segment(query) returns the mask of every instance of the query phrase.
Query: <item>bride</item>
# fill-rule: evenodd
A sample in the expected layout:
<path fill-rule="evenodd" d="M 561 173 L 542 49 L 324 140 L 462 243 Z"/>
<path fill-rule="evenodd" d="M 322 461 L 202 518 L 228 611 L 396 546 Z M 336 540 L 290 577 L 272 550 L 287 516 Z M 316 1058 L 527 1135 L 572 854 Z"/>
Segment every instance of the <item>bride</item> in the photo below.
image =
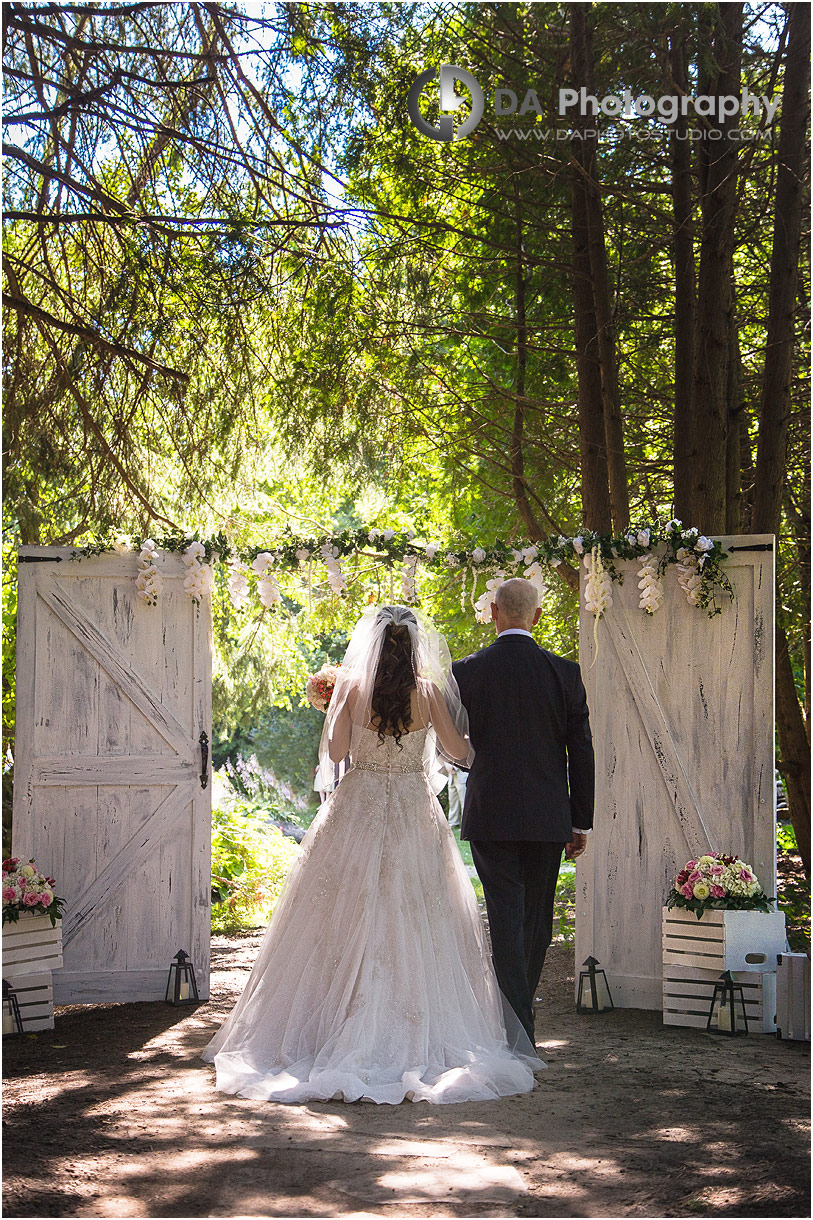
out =
<path fill-rule="evenodd" d="M 276 908 L 244 992 L 202 1057 L 215 1064 L 219 1091 L 287 1103 L 334 1099 L 396 1104 L 404 1100 L 446 1103 L 488 1099 L 529 1091 L 542 1064 L 515 1015 L 501 996 L 490 960 L 474 893 L 452 834 L 431 787 L 441 775 L 441 757 L 469 766 L 473 755 L 445 640 L 417 611 L 398 605 L 368 610 L 356 626 L 339 673 L 323 730 L 316 787 L 332 787 L 334 765 L 349 756 L 349 768 L 314 820 Z"/>

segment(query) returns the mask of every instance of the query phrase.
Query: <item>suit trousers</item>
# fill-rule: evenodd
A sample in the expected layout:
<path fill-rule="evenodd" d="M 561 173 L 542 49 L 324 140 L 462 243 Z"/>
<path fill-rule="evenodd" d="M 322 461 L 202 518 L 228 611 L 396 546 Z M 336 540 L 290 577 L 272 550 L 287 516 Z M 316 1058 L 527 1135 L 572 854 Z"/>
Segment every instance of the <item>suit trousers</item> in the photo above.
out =
<path fill-rule="evenodd" d="M 488 916 L 494 969 L 501 990 L 534 1043 L 534 998 L 552 935 L 554 897 L 564 843 L 541 841 L 499 841 L 471 840 L 470 845 L 474 864 L 483 886 Z"/>

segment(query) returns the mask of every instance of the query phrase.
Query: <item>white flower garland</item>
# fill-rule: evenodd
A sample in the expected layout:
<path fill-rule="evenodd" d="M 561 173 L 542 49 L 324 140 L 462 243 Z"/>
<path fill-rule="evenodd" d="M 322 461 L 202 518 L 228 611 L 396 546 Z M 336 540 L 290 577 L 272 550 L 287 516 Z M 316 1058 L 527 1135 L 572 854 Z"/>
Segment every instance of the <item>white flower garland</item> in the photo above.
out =
<path fill-rule="evenodd" d="M 313 597 L 344 596 L 349 586 L 343 565 L 349 556 L 366 554 L 369 543 L 375 547 L 374 564 L 388 568 L 390 601 L 399 595 L 406 604 L 416 603 L 419 567 L 461 575 L 461 610 L 470 604 L 478 621 L 487 622 L 493 596 L 506 574 L 524 575 L 544 597 L 548 590 L 549 571 L 577 556 L 586 567 L 585 604 L 597 620 L 612 606 L 612 582 L 624 575 L 616 571 L 615 559 L 638 559 L 639 609 L 652 616 L 664 603 L 664 573 L 671 565 L 689 604 L 707 610 L 710 617 L 721 612 L 716 596 L 721 591 L 733 599 L 734 591 L 720 564 L 727 557 L 720 544 L 700 534 L 695 527 L 684 530 L 681 522 L 673 519 L 664 526 L 634 526 L 616 539 L 587 530 L 573 537 L 559 536 L 510 548 L 499 542 L 491 550 L 480 545 L 452 551 L 451 544 L 436 541 L 415 543 L 415 530 L 367 527 L 312 539 L 284 539 L 275 551 L 259 551 L 253 560 L 240 558 L 221 534 L 203 543 L 181 535 L 161 540 L 162 550 L 181 554 L 187 569 L 184 581 L 186 593 L 197 602 L 213 590 L 214 564 L 224 550 L 228 567 L 227 588 L 232 604 L 239 610 L 250 601 L 254 584 L 262 606 L 279 606 L 283 597 L 272 569 L 297 574 L 310 609 Z M 148 537 L 140 546 L 137 585 L 138 596 L 152 607 L 158 603 L 163 583 L 157 566 L 158 544 Z M 75 559 L 112 549 L 121 555 L 132 553 L 133 541 L 119 533 L 112 544 L 94 544 L 74 554 Z M 485 591 L 478 596 L 479 573 L 490 574 Z M 325 566 L 321 586 L 313 564 Z M 656 549 L 665 543 L 665 553 L 656 561 Z"/>
<path fill-rule="evenodd" d="M 136 581 L 137 595 L 150 606 L 157 606 L 162 587 L 162 578 L 156 566 L 158 549 L 153 539 L 144 539 L 139 555 L 139 569 Z"/>

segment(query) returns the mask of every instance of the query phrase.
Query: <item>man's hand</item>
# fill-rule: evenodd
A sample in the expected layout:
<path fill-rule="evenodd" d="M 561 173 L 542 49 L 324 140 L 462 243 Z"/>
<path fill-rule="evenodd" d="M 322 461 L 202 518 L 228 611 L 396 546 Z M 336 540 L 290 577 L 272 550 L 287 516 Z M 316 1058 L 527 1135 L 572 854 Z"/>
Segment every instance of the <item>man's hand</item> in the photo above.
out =
<path fill-rule="evenodd" d="M 567 860 L 572 860 L 584 853 L 587 843 L 587 835 L 574 832 L 572 840 L 565 845 L 565 856 Z"/>

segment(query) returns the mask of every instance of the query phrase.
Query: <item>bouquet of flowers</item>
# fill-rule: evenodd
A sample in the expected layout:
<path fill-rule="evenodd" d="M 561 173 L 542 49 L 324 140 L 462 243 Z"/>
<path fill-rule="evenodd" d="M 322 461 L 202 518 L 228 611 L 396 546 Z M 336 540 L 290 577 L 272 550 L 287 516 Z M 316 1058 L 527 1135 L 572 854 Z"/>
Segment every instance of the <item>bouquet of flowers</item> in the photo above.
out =
<path fill-rule="evenodd" d="M 54 890 L 55 880 L 47 877 L 38 871 L 33 858 L 27 863 L 22 863 L 18 857 L 10 857 L 2 862 L 2 923 L 17 922 L 22 911 L 37 914 L 48 913 L 53 927 L 63 913 L 64 900 L 55 896 Z"/>
<path fill-rule="evenodd" d="M 736 856 L 713 852 L 689 861 L 677 875 L 667 899 L 667 908 L 682 907 L 694 911 L 699 920 L 705 910 L 725 909 L 771 911 L 773 902 L 765 894 L 751 867 Z"/>
<path fill-rule="evenodd" d="M 311 705 L 322 713 L 326 713 L 336 682 L 340 666 L 327 664 L 307 679 L 305 694 Z"/>

